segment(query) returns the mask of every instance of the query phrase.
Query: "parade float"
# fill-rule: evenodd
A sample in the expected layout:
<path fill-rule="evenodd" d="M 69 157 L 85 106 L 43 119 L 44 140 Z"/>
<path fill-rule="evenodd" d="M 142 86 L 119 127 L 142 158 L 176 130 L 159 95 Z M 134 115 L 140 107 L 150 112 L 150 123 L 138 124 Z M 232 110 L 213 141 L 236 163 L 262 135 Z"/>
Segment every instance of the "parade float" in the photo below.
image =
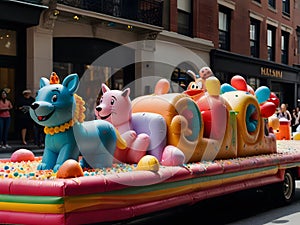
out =
<path fill-rule="evenodd" d="M 278 130 L 278 121 L 272 117 L 278 105 L 278 98 L 266 87 L 261 87 L 254 91 L 241 76 L 234 76 L 229 84 L 221 84 L 208 68 L 203 68 L 187 90 L 181 93 L 169 93 L 169 81 L 163 79 L 158 82 L 153 94 L 138 97 L 132 100 L 129 97 L 130 89 L 120 90 L 111 90 L 104 84 L 98 86 L 104 91 L 100 103 L 95 109 L 96 119 L 92 121 L 84 121 L 84 100 L 76 94 L 79 83 L 78 75 L 74 74 L 67 76 L 61 84 L 58 77 L 53 73 L 50 79 L 41 78 L 39 91 L 30 111 L 31 117 L 38 123 L 45 126 L 46 139 L 43 157 L 35 157 L 30 150 L 20 149 L 13 153 L 10 159 L 1 159 L 0 164 L 0 224 L 84 224 L 119 221 L 130 219 L 177 206 L 196 203 L 202 200 L 246 189 L 272 185 L 271 189 L 277 199 L 285 203 L 292 201 L 295 191 L 295 180 L 299 178 L 300 150 L 297 141 L 277 140 L 274 131 Z"/>

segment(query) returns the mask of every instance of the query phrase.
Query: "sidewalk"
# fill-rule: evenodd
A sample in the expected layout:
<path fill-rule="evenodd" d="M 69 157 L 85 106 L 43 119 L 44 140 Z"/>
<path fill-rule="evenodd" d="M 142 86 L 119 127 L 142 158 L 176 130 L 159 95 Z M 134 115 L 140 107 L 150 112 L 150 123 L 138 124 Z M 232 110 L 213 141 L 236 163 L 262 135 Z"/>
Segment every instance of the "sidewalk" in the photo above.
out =
<path fill-rule="evenodd" d="M 20 149 L 25 149 L 32 150 L 34 152 L 43 152 L 44 148 L 42 147 L 40 147 L 32 143 L 28 143 L 27 145 L 23 145 L 20 140 L 8 140 L 8 145 L 12 147 L 10 148 L 0 148 L 0 152 L 3 153 L 12 153 L 17 150 Z"/>

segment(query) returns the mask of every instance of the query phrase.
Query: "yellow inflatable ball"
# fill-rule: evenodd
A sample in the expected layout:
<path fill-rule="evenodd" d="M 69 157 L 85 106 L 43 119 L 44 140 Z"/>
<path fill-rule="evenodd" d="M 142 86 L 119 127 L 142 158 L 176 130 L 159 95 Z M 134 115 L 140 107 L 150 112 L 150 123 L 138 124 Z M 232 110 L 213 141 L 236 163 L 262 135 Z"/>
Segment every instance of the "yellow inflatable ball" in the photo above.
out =
<path fill-rule="evenodd" d="M 276 116 L 272 116 L 268 118 L 268 126 L 272 128 L 274 130 L 278 130 L 280 125 L 279 118 L 276 117 Z"/>
<path fill-rule="evenodd" d="M 159 170 L 159 162 L 156 157 L 155 157 L 151 155 L 144 155 L 140 160 L 137 165 L 137 170 L 144 170 L 156 172 Z"/>
<path fill-rule="evenodd" d="M 300 140 L 300 132 L 298 132 L 293 135 L 293 140 Z"/>

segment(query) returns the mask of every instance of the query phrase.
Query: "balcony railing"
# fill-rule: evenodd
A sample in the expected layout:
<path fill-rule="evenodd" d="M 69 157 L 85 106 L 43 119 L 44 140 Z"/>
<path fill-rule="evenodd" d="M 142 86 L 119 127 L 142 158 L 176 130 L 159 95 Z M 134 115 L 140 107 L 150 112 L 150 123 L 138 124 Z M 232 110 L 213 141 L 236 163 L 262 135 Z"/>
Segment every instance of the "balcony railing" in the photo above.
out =
<path fill-rule="evenodd" d="M 144 23 L 153 25 L 158 26 L 162 26 L 162 22 L 163 0 L 57 0 L 57 4 L 58 3 L 70 6 L 104 14 L 116 17 L 137 21 Z"/>
<path fill-rule="evenodd" d="M 42 0 L 20 0 L 18 1 L 29 3 L 41 5 L 42 4 Z"/>

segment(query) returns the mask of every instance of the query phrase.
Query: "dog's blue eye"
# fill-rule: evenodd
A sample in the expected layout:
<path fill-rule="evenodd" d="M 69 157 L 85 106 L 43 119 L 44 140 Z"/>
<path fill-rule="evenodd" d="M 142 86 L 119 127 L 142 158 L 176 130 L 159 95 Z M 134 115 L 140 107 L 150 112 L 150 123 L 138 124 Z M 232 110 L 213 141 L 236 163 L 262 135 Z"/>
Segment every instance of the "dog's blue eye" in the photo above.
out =
<path fill-rule="evenodd" d="M 111 101 L 111 105 L 113 105 L 115 101 L 113 98 Z"/>
<path fill-rule="evenodd" d="M 53 95 L 52 98 L 52 102 L 56 102 L 57 100 L 57 95 Z"/>

